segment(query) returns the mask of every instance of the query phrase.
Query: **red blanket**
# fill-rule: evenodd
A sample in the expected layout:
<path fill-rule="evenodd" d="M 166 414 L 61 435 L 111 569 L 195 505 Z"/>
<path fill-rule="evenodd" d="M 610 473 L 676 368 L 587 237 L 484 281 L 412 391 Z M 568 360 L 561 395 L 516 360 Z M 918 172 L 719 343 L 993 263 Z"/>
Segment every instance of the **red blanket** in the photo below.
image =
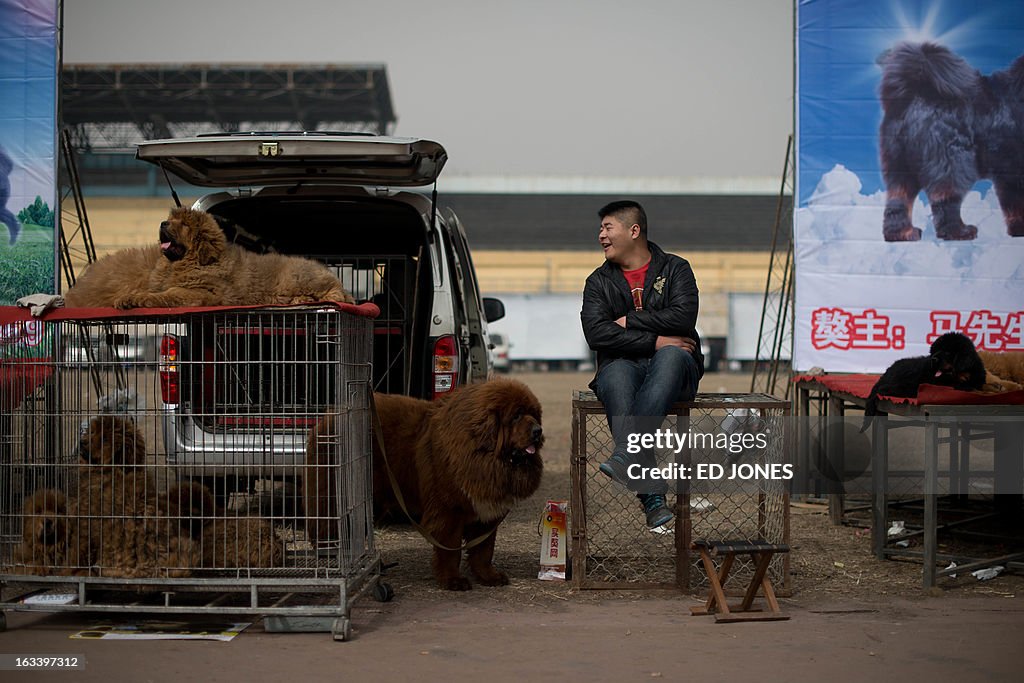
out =
<path fill-rule="evenodd" d="M 1024 404 L 1024 390 L 999 393 L 989 393 L 962 391 L 942 386 L 924 384 L 919 387 L 917 398 L 910 398 L 882 396 L 880 397 L 893 403 L 907 403 L 913 405 L 937 405 L 941 404 L 964 405 L 1009 405 Z M 846 393 L 864 399 L 868 397 L 872 388 L 881 375 L 875 374 L 837 374 L 833 375 L 798 375 L 793 378 L 794 383 L 817 382 L 831 391 Z"/>
<path fill-rule="evenodd" d="M 262 309 L 287 310 L 298 308 L 294 306 L 220 306 L 214 307 L 164 308 L 122 310 L 111 308 L 60 308 L 48 310 L 44 315 L 38 318 L 33 318 L 27 309 L 15 307 L 0 307 L 0 325 L 23 321 L 39 320 L 47 322 L 69 320 L 97 320 L 101 319 L 138 318 L 205 312 L 241 311 Z M 331 306 L 348 313 L 362 317 L 377 318 L 380 313 L 379 306 L 370 302 L 359 304 L 350 304 L 334 302 L 322 302 L 326 306 Z M 310 304 L 316 306 L 321 304 Z"/>

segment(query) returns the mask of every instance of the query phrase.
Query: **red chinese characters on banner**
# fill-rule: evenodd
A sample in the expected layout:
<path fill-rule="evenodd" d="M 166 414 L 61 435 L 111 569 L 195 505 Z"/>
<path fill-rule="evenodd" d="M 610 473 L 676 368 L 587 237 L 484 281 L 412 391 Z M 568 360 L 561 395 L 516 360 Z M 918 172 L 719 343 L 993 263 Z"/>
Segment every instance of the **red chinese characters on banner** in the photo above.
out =
<path fill-rule="evenodd" d="M 1024 351 L 1024 312 L 1009 313 L 1004 319 L 988 310 L 979 310 L 970 312 L 948 311 L 935 311 L 931 313 L 932 329 L 926 340 L 929 344 L 946 332 L 959 331 L 970 337 L 978 350 L 993 351 Z"/>
<path fill-rule="evenodd" d="M 815 349 L 904 349 L 906 342 L 906 326 L 891 324 L 889 316 L 880 315 L 875 309 L 867 309 L 859 313 L 848 311 L 841 308 L 819 308 L 812 312 L 811 328 L 812 342 Z M 966 311 L 934 311 L 930 313 L 931 329 L 925 341 L 930 344 L 943 334 L 950 332 L 961 332 L 970 337 L 979 350 L 994 351 L 1024 351 L 1024 311 L 1007 314 L 1004 318 L 988 310 Z"/>
<path fill-rule="evenodd" d="M 851 314 L 842 309 L 836 308 L 819 308 L 812 313 L 812 345 L 817 349 L 833 348 L 850 349 L 850 322 Z"/>
<path fill-rule="evenodd" d="M 904 349 L 906 334 L 904 326 L 892 325 L 888 316 L 881 315 L 874 309 L 868 309 L 858 314 L 839 308 L 819 308 L 812 313 L 812 343 L 815 349 L 836 348 L 845 350 L 852 349 Z"/>

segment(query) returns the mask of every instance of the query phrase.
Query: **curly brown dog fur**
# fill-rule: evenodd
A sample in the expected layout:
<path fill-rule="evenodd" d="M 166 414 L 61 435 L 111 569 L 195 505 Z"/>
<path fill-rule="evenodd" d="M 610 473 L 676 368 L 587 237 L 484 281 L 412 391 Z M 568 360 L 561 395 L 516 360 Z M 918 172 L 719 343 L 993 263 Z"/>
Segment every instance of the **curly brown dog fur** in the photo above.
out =
<path fill-rule="evenodd" d="M 216 506 L 215 499 L 207 487 L 197 482 L 185 482 L 175 485 L 168 493 L 171 517 L 179 522 L 180 528 L 199 544 L 200 567 L 210 569 L 233 568 L 270 568 L 283 566 L 284 546 L 277 538 L 272 524 L 264 519 L 252 516 L 235 516 Z"/>
<path fill-rule="evenodd" d="M 296 304 L 330 301 L 353 303 L 351 295 L 346 292 L 337 278 L 322 264 L 309 259 L 277 254 L 255 254 L 229 242 L 211 214 L 187 208 L 175 208 L 160 226 L 158 246 L 112 255 L 93 264 L 64 298 L 69 306 L 112 306 L 116 308 Z"/>
<path fill-rule="evenodd" d="M 113 307 L 116 300 L 124 296 L 127 289 L 148 281 L 151 274 L 163 258 L 158 245 L 121 250 L 104 256 L 86 268 L 69 290 L 64 294 L 65 304 L 70 307 Z"/>
<path fill-rule="evenodd" d="M 325 542 L 337 540 L 340 528 L 335 497 L 337 464 L 336 451 L 344 441 L 342 418 L 338 415 L 332 414 L 320 420 L 310 432 L 307 441 L 307 456 L 302 485 L 302 498 L 305 508 L 305 529 L 308 539 Z M 396 395 L 374 393 L 377 408 L 386 403 L 389 408 L 379 412 L 384 434 L 397 434 L 404 424 L 424 424 L 434 406 L 432 402 Z M 374 517 L 376 521 L 406 521 L 390 489 L 390 484 L 381 460 L 375 451 L 372 475 Z M 410 435 L 409 448 L 413 448 L 419 433 Z"/>
<path fill-rule="evenodd" d="M 1024 389 L 1024 352 L 992 352 L 980 351 L 979 354 L 986 370 L 985 384 L 982 391 L 999 393 Z"/>
<path fill-rule="evenodd" d="M 100 576 L 117 577 L 188 576 L 198 557 L 193 543 L 167 515 L 167 500 L 159 494 L 155 480 L 145 471 L 145 442 L 131 420 L 105 414 L 92 419 L 82 441 L 79 455 L 81 462 L 77 495 L 68 504 L 77 525 L 77 547 L 71 550 L 77 567 L 84 570 L 97 563 Z"/>
<path fill-rule="evenodd" d="M 68 512 L 66 496 L 62 492 L 52 489 L 41 489 L 34 492 L 25 502 L 23 509 L 23 539 L 21 544 L 15 548 L 12 558 L 12 573 L 21 574 L 44 575 L 67 573 L 68 521 Z"/>
<path fill-rule="evenodd" d="M 283 566 L 284 556 L 283 542 L 278 540 L 272 524 L 263 518 L 251 516 L 218 516 L 206 523 L 203 528 L 201 542 L 202 567 L 220 569 L 270 568 Z"/>
<path fill-rule="evenodd" d="M 492 564 L 497 528 L 517 500 L 529 497 L 539 487 L 543 466 L 539 451 L 543 444 L 540 402 L 524 384 L 511 380 L 496 380 L 463 387 L 433 402 L 394 395 L 374 394 L 388 463 L 410 512 L 443 548 L 435 547 L 433 565 L 435 577 L 442 589 L 468 590 L 471 582 L 460 573 L 461 543 L 481 537 L 486 539 L 467 550 L 468 567 L 481 585 L 507 585 L 509 576 Z M 393 513 L 399 506 L 386 473 L 383 454 L 375 441 L 374 460 L 374 500 L 379 514 Z M 316 465 L 337 461 L 332 456 L 332 446 L 338 439 L 320 440 L 326 428 L 321 422 L 310 436 L 307 463 Z"/>
<path fill-rule="evenodd" d="M 338 460 L 337 454 L 343 439 L 341 416 L 332 413 L 324 417 L 316 424 L 307 437 L 305 466 L 303 471 L 302 494 L 305 516 L 305 529 L 307 538 L 313 541 L 326 542 L 337 540 L 339 525 L 335 493 L 337 482 L 336 473 Z"/>
<path fill-rule="evenodd" d="M 207 486 L 194 481 L 186 481 L 172 486 L 167 495 L 169 518 L 177 521 L 183 533 L 198 542 L 203 536 L 203 527 L 215 516 L 222 513 L 218 510 L 214 497 Z"/>

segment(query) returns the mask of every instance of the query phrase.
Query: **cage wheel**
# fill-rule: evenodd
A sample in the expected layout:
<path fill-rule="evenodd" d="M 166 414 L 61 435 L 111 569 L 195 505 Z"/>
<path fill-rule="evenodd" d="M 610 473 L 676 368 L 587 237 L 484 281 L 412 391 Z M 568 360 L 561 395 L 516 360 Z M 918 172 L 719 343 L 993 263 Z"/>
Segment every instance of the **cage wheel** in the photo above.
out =
<path fill-rule="evenodd" d="M 347 641 L 351 639 L 351 620 L 347 617 L 340 617 L 335 619 L 332 628 L 332 635 L 334 640 L 339 641 Z"/>

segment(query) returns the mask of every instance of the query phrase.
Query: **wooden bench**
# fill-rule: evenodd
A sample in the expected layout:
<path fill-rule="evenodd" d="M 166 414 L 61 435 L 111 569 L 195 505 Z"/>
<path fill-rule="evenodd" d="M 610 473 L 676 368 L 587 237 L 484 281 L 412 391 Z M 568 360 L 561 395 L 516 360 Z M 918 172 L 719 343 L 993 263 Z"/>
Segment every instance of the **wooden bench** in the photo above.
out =
<path fill-rule="evenodd" d="M 786 620 L 790 617 L 782 614 L 767 571 L 773 555 L 777 553 L 789 553 L 789 545 L 771 543 L 761 540 L 725 540 L 719 541 L 695 540 L 691 547 L 699 552 L 710 581 L 711 591 L 705 606 L 691 608 L 692 615 L 705 615 L 714 614 L 716 622 L 730 622 L 764 620 Z M 725 586 L 737 554 L 749 554 L 755 564 L 755 570 L 742 601 L 739 605 L 729 605 L 725 595 Z M 760 587 L 769 608 L 766 612 L 752 605 Z M 714 563 L 716 557 L 723 558 L 720 567 L 716 570 Z"/>

